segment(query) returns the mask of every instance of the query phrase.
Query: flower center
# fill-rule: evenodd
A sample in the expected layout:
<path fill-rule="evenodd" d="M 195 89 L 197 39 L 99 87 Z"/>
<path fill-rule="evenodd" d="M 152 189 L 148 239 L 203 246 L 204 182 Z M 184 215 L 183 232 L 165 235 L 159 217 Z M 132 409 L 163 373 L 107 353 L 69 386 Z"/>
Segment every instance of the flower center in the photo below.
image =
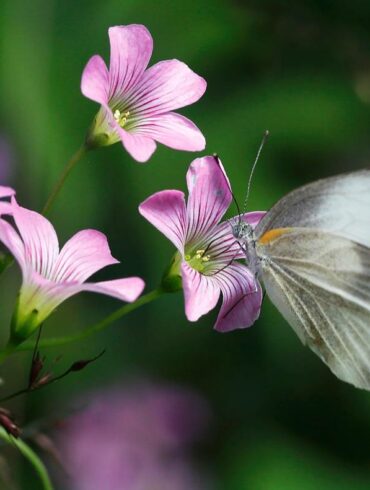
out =
<path fill-rule="evenodd" d="M 114 118 L 119 125 L 123 128 L 127 122 L 128 116 L 130 115 L 130 111 L 127 111 L 123 113 L 118 109 L 116 109 L 113 114 Z"/>
<path fill-rule="evenodd" d="M 210 255 L 205 255 L 206 249 L 200 249 L 195 252 L 195 254 L 187 254 L 185 255 L 185 259 L 191 267 L 199 272 L 201 272 L 204 270 L 205 266 L 210 260 Z"/>

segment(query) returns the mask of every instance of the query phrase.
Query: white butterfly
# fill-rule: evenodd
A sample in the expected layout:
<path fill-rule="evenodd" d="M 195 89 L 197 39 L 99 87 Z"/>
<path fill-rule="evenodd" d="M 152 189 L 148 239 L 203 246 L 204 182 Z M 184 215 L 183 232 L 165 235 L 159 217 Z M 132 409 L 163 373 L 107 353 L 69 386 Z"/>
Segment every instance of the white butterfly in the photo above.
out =
<path fill-rule="evenodd" d="M 329 367 L 337 377 L 360 388 L 370 389 L 370 170 L 363 170 L 317 181 L 295 190 L 276 203 L 254 229 L 243 220 L 233 225 L 233 234 L 245 252 L 249 267 L 263 283 L 269 297 L 303 342 L 311 348 Z"/>

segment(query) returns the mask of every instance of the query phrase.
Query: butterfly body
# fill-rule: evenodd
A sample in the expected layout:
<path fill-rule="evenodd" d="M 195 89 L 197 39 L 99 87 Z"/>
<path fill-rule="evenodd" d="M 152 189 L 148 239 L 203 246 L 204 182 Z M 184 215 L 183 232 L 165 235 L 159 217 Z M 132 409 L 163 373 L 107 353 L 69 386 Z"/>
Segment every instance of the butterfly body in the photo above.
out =
<path fill-rule="evenodd" d="M 259 251 L 257 247 L 257 242 L 256 235 L 252 226 L 247 222 L 239 218 L 238 221 L 232 224 L 232 233 L 234 237 L 243 251 L 245 255 L 246 261 L 250 270 L 253 272 L 256 277 L 260 276 L 261 272 L 261 265 L 266 259 L 262 251 Z"/>

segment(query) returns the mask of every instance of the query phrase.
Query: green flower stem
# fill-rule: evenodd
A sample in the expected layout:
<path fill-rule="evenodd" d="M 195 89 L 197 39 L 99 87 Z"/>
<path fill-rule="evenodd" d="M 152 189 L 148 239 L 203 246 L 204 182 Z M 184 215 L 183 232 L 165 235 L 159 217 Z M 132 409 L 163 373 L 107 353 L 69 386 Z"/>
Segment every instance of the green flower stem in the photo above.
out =
<path fill-rule="evenodd" d="M 61 190 L 63 186 L 69 175 L 77 163 L 78 163 L 88 150 L 85 144 L 78 149 L 68 162 L 61 175 L 55 186 L 50 194 L 42 211 L 42 214 L 45 215 L 49 212 Z"/>
<path fill-rule="evenodd" d="M 42 484 L 42 490 L 53 490 L 53 486 L 50 479 L 46 468 L 41 460 L 35 452 L 22 440 L 14 437 L 6 432 L 4 428 L 0 426 L 0 438 L 4 440 L 7 443 L 14 445 L 21 453 L 31 464 L 38 475 Z"/>
<path fill-rule="evenodd" d="M 53 338 L 41 339 L 38 346 L 41 348 L 53 347 L 63 345 L 84 339 L 95 333 L 105 329 L 107 327 L 127 314 L 152 301 L 161 296 L 166 292 L 160 287 L 138 298 L 135 302 L 127 304 L 115 311 L 99 322 L 94 324 L 91 326 L 84 329 L 77 333 L 72 335 Z M 32 350 L 34 347 L 34 342 L 25 342 L 16 347 L 16 351 Z M 0 352 L 0 363 L 2 360 L 2 356 L 3 352 Z"/>
<path fill-rule="evenodd" d="M 80 147 L 70 159 L 67 164 L 62 173 L 58 181 L 50 194 L 42 211 L 43 216 L 47 214 L 54 203 L 70 173 L 76 165 L 81 159 L 89 149 L 85 144 Z M 3 253 L 0 259 L 0 274 L 3 272 L 14 263 L 14 259 L 12 255 L 8 253 Z M 1 364 L 1 358 L 0 361 Z"/>

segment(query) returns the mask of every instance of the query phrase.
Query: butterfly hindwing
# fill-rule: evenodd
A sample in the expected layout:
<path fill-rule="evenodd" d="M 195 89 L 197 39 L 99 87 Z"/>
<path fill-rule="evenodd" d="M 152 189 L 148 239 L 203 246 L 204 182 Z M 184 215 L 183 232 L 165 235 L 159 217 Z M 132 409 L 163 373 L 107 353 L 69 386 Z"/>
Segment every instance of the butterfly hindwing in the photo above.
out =
<path fill-rule="evenodd" d="M 328 232 L 310 228 L 298 228 L 292 227 L 268 231 L 258 242 L 257 251 L 262 260 L 261 278 L 271 300 L 290 324 L 304 343 L 308 345 L 330 368 L 339 378 L 364 389 L 370 389 L 370 249 L 347 238 Z"/>

